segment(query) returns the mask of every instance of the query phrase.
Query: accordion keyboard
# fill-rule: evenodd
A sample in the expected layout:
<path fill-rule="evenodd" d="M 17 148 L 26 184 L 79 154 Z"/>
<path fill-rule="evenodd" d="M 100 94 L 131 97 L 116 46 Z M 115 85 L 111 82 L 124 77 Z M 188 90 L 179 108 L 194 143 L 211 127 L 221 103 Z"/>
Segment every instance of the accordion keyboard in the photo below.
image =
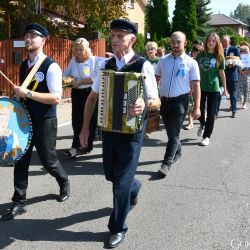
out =
<path fill-rule="evenodd" d="M 126 110 L 125 108 L 123 113 L 127 114 L 126 115 L 126 125 L 129 126 L 133 126 L 135 123 L 135 116 L 131 116 L 128 111 L 129 107 L 134 104 L 137 99 L 138 95 L 138 90 L 137 83 L 138 85 L 137 81 L 131 80 L 129 81 L 128 82 L 128 91 L 125 95 L 124 93 L 124 103 L 126 106 Z"/>
<path fill-rule="evenodd" d="M 105 75 L 101 70 L 100 77 L 100 86 L 99 90 L 98 109 L 98 124 L 104 127 L 107 127 L 108 123 L 108 103 L 104 100 L 108 100 L 109 94 L 110 80 L 109 76 Z"/>

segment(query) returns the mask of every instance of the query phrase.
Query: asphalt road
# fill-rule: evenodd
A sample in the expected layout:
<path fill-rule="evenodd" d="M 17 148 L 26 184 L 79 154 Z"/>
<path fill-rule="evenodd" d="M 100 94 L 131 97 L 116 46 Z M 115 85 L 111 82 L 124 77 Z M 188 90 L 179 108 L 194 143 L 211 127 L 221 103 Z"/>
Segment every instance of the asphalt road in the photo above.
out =
<path fill-rule="evenodd" d="M 189 131 L 182 130 L 181 137 L 183 148 L 183 156 L 172 168 L 169 177 L 162 179 L 158 178 L 157 172 L 164 154 L 167 137 L 161 123 L 161 131 L 153 133 L 151 139 L 144 142 L 136 177 L 141 180 L 143 185 L 140 193 L 138 206 L 129 214 L 127 221 L 129 230 L 123 244 L 118 249 L 149 250 L 153 249 L 166 250 L 207 250 L 250 249 L 250 117 L 250 110 L 238 110 L 238 118 L 234 119 L 230 118 L 231 112 L 228 112 L 229 102 L 222 104 L 222 110 L 216 122 L 209 146 L 205 147 L 199 146 L 200 139 L 196 135 L 199 123 L 195 122 L 195 128 Z M 96 142 L 94 150 L 88 156 L 79 156 L 74 161 L 63 158 L 62 151 L 71 146 L 72 131 L 71 126 L 64 120 L 63 125 L 59 127 L 57 146 L 59 157 L 62 161 L 71 181 L 71 197 L 66 203 L 57 203 L 55 197 L 59 190 L 56 181 L 42 169 L 35 153 L 30 169 L 29 186 L 27 194 L 29 201 L 27 206 L 28 212 L 11 221 L 5 222 L 0 222 L 0 249 L 82 249 L 91 250 L 104 248 L 104 242 L 108 236 L 107 225 L 112 206 L 112 193 L 111 184 L 103 177 L 102 163 L 101 142 Z M 10 206 L 13 192 L 13 168 L 0 166 L 0 214 Z M 70 112 L 62 110 L 66 116 L 70 117 Z"/>

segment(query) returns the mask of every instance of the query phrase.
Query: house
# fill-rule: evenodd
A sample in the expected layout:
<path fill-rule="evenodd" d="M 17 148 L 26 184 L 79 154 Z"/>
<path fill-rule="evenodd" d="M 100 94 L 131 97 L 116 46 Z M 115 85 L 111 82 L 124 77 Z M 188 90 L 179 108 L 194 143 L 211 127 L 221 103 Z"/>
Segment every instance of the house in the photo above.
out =
<path fill-rule="evenodd" d="M 213 28 L 218 29 L 224 27 L 228 27 L 230 28 L 238 34 L 243 37 L 245 37 L 247 33 L 247 29 L 248 25 L 242 22 L 228 16 L 224 14 L 212 14 L 209 22 L 210 26 L 215 27 Z"/>
<path fill-rule="evenodd" d="M 143 36 L 145 32 L 145 14 L 144 14 L 146 6 L 148 3 L 148 1 L 146 0 L 138 0 L 136 1 L 132 0 L 128 0 L 124 7 L 127 13 L 127 18 L 136 25 L 138 29 L 138 33 L 141 33 Z"/>

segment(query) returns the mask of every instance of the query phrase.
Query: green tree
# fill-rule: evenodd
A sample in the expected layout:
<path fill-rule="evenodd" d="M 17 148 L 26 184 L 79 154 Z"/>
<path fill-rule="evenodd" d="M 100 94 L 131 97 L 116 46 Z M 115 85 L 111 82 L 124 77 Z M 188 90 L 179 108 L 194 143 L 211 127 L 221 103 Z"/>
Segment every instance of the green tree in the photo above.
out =
<path fill-rule="evenodd" d="M 146 33 L 150 33 L 152 38 L 154 35 L 154 39 L 158 40 L 162 38 L 162 37 L 166 37 L 170 35 L 171 28 L 170 23 L 168 19 L 169 17 L 168 4 L 168 0 L 151 0 L 147 6 L 146 9 L 145 13 L 146 29 Z"/>
<path fill-rule="evenodd" d="M 248 28 L 249 33 L 250 31 L 250 5 L 245 5 L 240 3 L 234 11 L 234 13 L 231 13 L 230 16 L 241 21 L 246 24 L 249 25 Z"/>
<path fill-rule="evenodd" d="M 145 53 L 145 41 L 146 43 L 145 37 L 141 34 L 136 34 L 137 39 L 136 40 L 135 44 L 133 46 L 134 51 L 139 54 L 142 55 L 146 54 Z"/>
<path fill-rule="evenodd" d="M 240 43 L 241 42 L 245 40 L 244 38 L 239 35 L 232 29 L 228 27 L 222 27 L 220 28 L 216 31 L 218 35 L 222 38 L 225 34 L 226 35 L 230 36 L 231 44 L 235 46 L 239 45 Z"/>
<path fill-rule="evenodd" d="M 0 1 L 0 18 L 1 38 L 8 38 L 8 19 L 11 23 L 11 38 L 21 37 L 25 26 L 28 22 L 39 22 L 47 27 L 52 35 L 67 38 L 71 38 L 82 34 L 82 30 L 78 28 L 78 22 L 85 24 L 84 32 L 88 32 L 96 30 L 103 32 L 107 32 L 109 23 L 112 19 L 126 16 L 125 10 L 123 7 L 126 0 L 111 0 L 107 1 L 101 0 L 44 0 L 44 7 L 42 13 L 39 12 L 38 6 L 39 0 L 19 0 L 15 1 L 11 0 Z M 49 17 L 49 12 L 58 13 L 64 20 L 64 22 L 58 21 L 52 21 Z"/>
<path fill-rule="evenodd" d="M 197 26 L 197 34 L 200 38 L 204 38 L 210 29 L 208 22 L 210 19 L 211 11 L 210 13 L 211 9 L 206 6 L 211 3 L 211 0 L 196 0 L 196 8 Z"/>
<path fill-rule="evenodd" d="M 190 49 L 192 41 L 197 38 L 197 28 L 196 7 L 196 0 L 176 0 L 175 8 L 174 13 L 172 27 L 172 32 L 179 31 L 181 31 L 185 33 L 188 41 L 187 49 Z"/>

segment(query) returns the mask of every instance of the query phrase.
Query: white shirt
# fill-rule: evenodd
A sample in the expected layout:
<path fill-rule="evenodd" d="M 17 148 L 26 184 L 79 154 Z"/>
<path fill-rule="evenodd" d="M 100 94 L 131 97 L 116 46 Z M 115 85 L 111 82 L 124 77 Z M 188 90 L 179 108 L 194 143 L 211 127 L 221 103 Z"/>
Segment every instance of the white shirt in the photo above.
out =
<path fill-rule="evenodd" d="M 161 57 L 156 67 L 155 71 L 155 75 L 161 77 L 160 94 L 161 97 L 176 97 L 185 94 L 189 93 L 190 89 L 190 81 L 200 80 L 200 74 L 198 64 L 194 59 L 189 56 L 184 52 L 181 56 L 175 58 L 171 53 L 165 56 Z"/>
<path fill-rule="evenodd" d="M 75 57 L 72 58 L 69 63 L 66 69 L 63 74 L 64 77 L 72 77 L 77 80 L 79 80 L 83 79 L 90 78 L 93 80 L 94 80 L 96 74 L 95 71 L 95 57 L 93 56 L 92 55 L 89 59 L 84 62 L 80 63 L 77 63 Z M 80 89 L 87 88 L 91 86 L 93 84 L 88 84 L 90 85 L 81 85 L 77 88 Z"/>
<path fill-rule="evenodd" d="M 145 85 L 147 93 L 148 98 L 153 99 L 157 99 L 158 97 L 158 93 L 156 80 L 154 74 L 154 69 L 150 62 L 148 61 L 146 61 L 143 65 L 141 73 L 146 77 L 145 80 Z M 119 60 L 115 55 L 116 63 L 118 70 L 119 70 L 133 58 L 135 54 L 133 50 L 132 49 L 129 53 L 124 56 Z M 98 73 L 97 76 L 94 81 L 92 86 L 92 90 L 97 93 L 99 92 L 99 84 L 100 80 L 99 75 Z M 105 68 L 105 67 L 106 62 L 105 61 L 101 68 Z"/>
<path fill-rule="evenodd" d="M 59 65 L 55 62 L 49 66 L 46 76 L 46 80 L 48 88 L 51 94 L 55 95 L 58 99 L 61 99 L 62 91 L 62 71 Z M 35 64 L 43 54 L 45 53 L 41 52 L 35 57 L 34 61 L 30 62 L 30 60 L 28 60 L 28 66 L 31 67 L 35 65 Z"/>

